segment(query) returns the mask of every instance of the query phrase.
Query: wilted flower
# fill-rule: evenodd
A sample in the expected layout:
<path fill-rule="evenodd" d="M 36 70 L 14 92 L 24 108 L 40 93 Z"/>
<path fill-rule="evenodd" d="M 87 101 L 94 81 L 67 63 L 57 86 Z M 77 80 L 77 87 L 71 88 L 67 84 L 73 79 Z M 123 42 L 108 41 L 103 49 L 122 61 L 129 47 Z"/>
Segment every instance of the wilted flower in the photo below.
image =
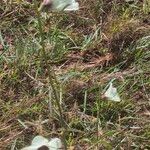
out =
<path fill-rule="evenodd" d="M 113 88 L 112 81 L 109 86 L 109 87 L 104 94 L 105 97 L 109 99 L 107 100 L 117 101 L 115 102 L 120 102 L 121 100 L 119 94 L 118 95 L 117 90 L 114 86 Z"/>
<path fill-rule="evenodd" d="M 62 144 L 60 139 L 58 138 L 52 138 L 49 142 L 48 139 L 45 138 L 41 136 L 36 136 L 32 141 L 31 145 L 20 150 L 58 150 L 62 148 Z"/>
<path fill-rule="evenodd" d="M 74 11 L 79 9 L 79 3 L 74 0 L 44 0 L 41 5 L 39 9 L 40 10 L 46 9 L 50 10 L 63 11 L 61 10 L 68 11 Z"/>

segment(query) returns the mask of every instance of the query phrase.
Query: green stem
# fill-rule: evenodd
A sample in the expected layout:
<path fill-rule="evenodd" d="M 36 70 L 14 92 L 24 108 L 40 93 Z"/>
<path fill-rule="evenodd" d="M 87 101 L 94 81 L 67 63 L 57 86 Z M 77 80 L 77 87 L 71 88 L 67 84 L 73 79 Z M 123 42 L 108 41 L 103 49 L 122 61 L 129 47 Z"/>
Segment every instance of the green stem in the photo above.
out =
<path fill-rule="evenodd" d="M 39 11 L 38 10 L 38 5 L 36 1 L 37 0 L 34 0 L 35 10 L 37 17 L 39 29 L 41 39 L 40 44 L 42 47 L 42 58 L 44 58 L 45 64 L 47 66 L 48 76 L 49 81 L 50 85 L 52 88 L 56 102 L 57 107 L 58 107 L 59 114 L 59 118 L 61 122 L 61 126 L 63 127 L 66 132 L 67 128 L 65 121 L 64 122 L 61 106 L 59 100 L 59 95 L 58 97 L 57 89 L 56 89 L 54 84 L 58 82 L 57 81 L 55 77 L 56 77 L 55 73 L 54 72 L 52 76 L 51 70 L 49 65 L 48 60 L 46 53 L 44 40 L 45 38 L 44 39 L 44 34 L 42 26 L 41 16 Z M 67 144 L 66 146 L 65 137 L 63 133 L 63 137 L 65 149 L 67 149 Z"/>

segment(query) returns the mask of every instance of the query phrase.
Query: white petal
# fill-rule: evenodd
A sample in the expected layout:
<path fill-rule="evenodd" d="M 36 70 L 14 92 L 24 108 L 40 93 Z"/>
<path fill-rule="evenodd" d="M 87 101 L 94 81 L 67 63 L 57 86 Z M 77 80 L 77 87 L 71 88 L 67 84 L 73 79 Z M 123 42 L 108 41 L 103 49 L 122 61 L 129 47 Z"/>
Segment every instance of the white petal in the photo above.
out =
<path fill-rule="evenodd" d="M 40 147 L 36 146 L 31 146 L 33 145 L 20 149 L 23 150 L 36 150 Z"/>
<path fill-rule="evenodd" d="M 109 87 L 104 94 L 105 97 L 109 99 L 107 100 L 117 101 L 115 102 L 120 102 L 121 100 L 119 94 L 117 93 L 117 89 L 114 87 L 113 86 L 111 82 Z"/>
<path fill-rule="evenodd" d="M 52 150 L 58 150 L 62 148 L 62 143 L 60 139 L 58 138 L 55 138 L 51 139 L 51 140 L 48 144 L 49 149 Z"/>
<path fill-rule="evenodd" d="M 63 10 L 67 11 L 74 11 L 79 10 L 79 3 L 77 2 L 75 3 L 74 3 L 70 5 Z"/>
<path fill-rule="evenodd" d="M 48 140 L 42 136 L 38 136 L 34 137 L 34 139 L 32 141 L 31 147 L 32 146 L 38 146 L 39 147 L 43 145 L 47 145 L 48 144 Z"/>
<path fill-rule="evenodd" d="M 66 8 L 67 4 L 66 3 L 62 3 L 60 4 L 55 6 L 54 4 L 53 9 L 54 10 L 60 11 Z"/>
<path fill-rule="evenodd" d="M 79 3 L 74 0 L 44 0 L 39 9 L 40 10 L 42 10 L 44 7 L 49 5 L 49 4 L 53 4 L 51 5 L 50 5 L 50 9 L 53 10 L 60 11 L 64 10 L 65 11 L 74 11 L 79 9 Z"/>

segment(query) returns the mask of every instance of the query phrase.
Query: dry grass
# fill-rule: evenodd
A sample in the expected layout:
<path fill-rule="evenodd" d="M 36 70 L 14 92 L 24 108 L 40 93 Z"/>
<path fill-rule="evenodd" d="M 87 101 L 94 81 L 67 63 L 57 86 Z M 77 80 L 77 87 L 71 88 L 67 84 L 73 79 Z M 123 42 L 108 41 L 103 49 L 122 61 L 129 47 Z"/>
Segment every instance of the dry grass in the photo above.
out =
<path fill-rule="evenodd" d="M 142 0 L 131 4 L 122 0 L 105 1 L 101 0 L 79 0 L 81 8 L 77 13 L 49 13 L 46 19 L 43 18 L 44 27 L 44 33 L 47 57 L 49 58 L 48 64 L 54 68 L 59 84 L 55 84 L 59 92 L 64 119 L 68 127 L 65 133 L 68 149 L 83 149 L 87 150 L 98 149 L 115 149 L 149 149 L 150 141 L 150 106 L 149 99 L 150 81 L 149 77 L 150 73 L 150 63 L 149 65 L 150 53 L 149 49 L 150 45 L 150 34 L 149 13 L 147 7 Z M 49 85 L 47 68 L 46 64 L 41 63 L 42 60 L 39 54 L 40 44 L 40 38 L 37 21 L 33 10 L 32 5 L 11 3 L 2 2 L 0 9 L 0 92 L 0 149 L 9 149 L 16 150 L 30 144 L 33 137 L 39 134 L 49 138 L 54 137 L 62 137 L 63 129 L 57 113 L 58 109 L 53 94 Z M 115 78 L 114 84 L 117 88 L 121 97 L 122 101 L 117 103 L 106 100 L 103 96 L 104 89 L 110 81 Z"/>

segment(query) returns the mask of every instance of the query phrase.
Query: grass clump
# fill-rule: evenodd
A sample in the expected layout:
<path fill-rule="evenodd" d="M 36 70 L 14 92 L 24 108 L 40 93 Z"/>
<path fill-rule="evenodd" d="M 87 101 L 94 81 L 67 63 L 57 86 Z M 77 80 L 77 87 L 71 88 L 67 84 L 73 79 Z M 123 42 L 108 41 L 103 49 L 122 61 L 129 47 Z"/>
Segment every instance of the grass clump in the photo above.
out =
<path fill-rule="evenodd" d="M 35 12 L 33 10 L 33 3 L 29 4 L 19 3 L 21 4 L 2 2 L 0 9 L 1 15 L 0 30 L 0 149 L 20 149 L 29 144 L 35 135 L 42 135 L 46 137 L 61 137 L 65 131 L 65 138 L 68 149 L 149 149 L 149 144 L 150 138 L 149 134 L 150 130 L 149 121 L 149 95 L 150 86 L 149 75 L 150 71 L 149 61 L 150 55 L 149 18 L 148 1 L 118 1 L 88 0 L 86 1 L 79 1 L 81 7 L 78 12 L 66 13 L 49 13 L 44 17 L 41 18 L 42 24 L 42 37 L 38 28 L 39 26 Z M 112 79 L 116 79 L 113 82 L 122 100 L 118 103 L 107 100 L 103 97 L 105 88 Z M 57 93 L 63 120 L 60 120 L 56 98 L 53 92 L 50 79 Z M 44 48 L 45 54 L 40 53 L 42 48 Z M 62 128 L 62 123 L 68 128 Z"/>

